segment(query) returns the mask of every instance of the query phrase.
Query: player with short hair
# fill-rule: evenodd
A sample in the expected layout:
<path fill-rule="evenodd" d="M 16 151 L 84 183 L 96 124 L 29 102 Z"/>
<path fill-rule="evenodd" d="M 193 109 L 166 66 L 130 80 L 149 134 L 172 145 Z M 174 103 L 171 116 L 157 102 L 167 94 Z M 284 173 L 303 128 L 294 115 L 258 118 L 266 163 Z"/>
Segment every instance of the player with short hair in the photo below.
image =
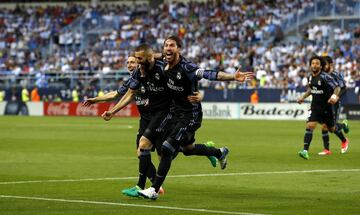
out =
<path fill-rule="evenodd" d="M 136 139 L 136 147 L 139 160 L 140 158 L 139 145 L 140 139 L 143 134 L 148 126 L 151 118 L 150 113 L 147 107 L 148 99 L 144 91 L 137 91 L 134 97 L 136 105 L 140 115 L 139 126 Z M 112 101 L 118 98 L 126 93 L 129 87 L 130 79 L 128 79 L 117 91 L 113 91 L 108 93 L 103 96 L 92 98 L 88 98 L 82 105 L 86 107 L 99 102 L 103 102 Z M 127 68 L 130 75 L 137 69 L 138 65 L 137 61 L 134 54 L 130 54 L 127 60 Z M 155 177 L 156 171 L 154 164 L 150 160 L 148 166 L 146 174 L 150 181 Z M 122 192 L 126 195 L 129 193 L 125 188 Z M 160 193 L 164 193 L 163 189 L 160 189 Z M 158 154 L 161 152 L 157 150 Z"/>
<path fill-rule="evenodd" d="M 184 58 L 180 53 L 182 45 L 181 40 L 176 36 L 170 36 L 164 41 L 163 54 L 167 64 L 164 72 L 166 80 L 166 84 L 175 105 L 173 127 L 170 133 L 162 145 L 162 155 L 155 179 L 151 187 L 138 193 L 145 198 L 157 199 L 159 189 L 163 182 L 170 168 L 172 160 L 172 156 L 180 146 L 185 156 L 186 155 L 215 156 L 219 160 L 221 169 L 225 169 L 227 162 L 227 156 L 229 151 L 225 146 L 219 149 L 207 147 L 203 144 L 194 144 L 195 140 L 195 132 L 201 126 L 202 118 L 202 108 L 200 102 L 192 103 L 187 100 L 187 97 L 198 90 L 198 82 L 202 77 L 211 80 L 216 80 L 227 81 L 236 80 L 242 82 L 253 77 L 253 73 L 244 73 L 237 70 L 235 74 L 230 74 L 223 72 L 218 72 L 211 70 L 202 69 Z"/>
<path fill-rule="evenodd" d="M 313 131 L 316 127 L 317 123 L 325 124 L 327 128 L 330 132 L 335 132 L 335 116 L 333 112 L 332 105 L 338 102 L 341 89 L 336 81 L 332 77 L 332 76 L 322 71 L 325 67 L 325 63 L 322 57 L 318 56 L 313 56 L 309 61 L 310 71 L 311 69 L 311 76 L 309 77 L 308 88 L 305 94 L 298 99 L 298 103 L 301 104 L 308 96 L 312 95 L 312 100 L 310 109 L 308 113 L 308 119 L 306 125 L 306 129 L 304 137 L 304 146 L 303 150 L 299 151 L 299 156 L 305 159 L 309 159 L 309 155 L 308 151 L 313 135 Z"/>
<path fill-rule="evenodd" d="M 346 133 L 350 132 L 349 131 L 348 122 L 347 120 L 343 120 L 343 124 L 338 122 L 341 109 L 341 103 L 340 99 L 337 103 L 333 105 L 333 109 L 335 116 L 336 128 L 334 132 L 336 135 L 341 141 L 341 153 L 345 153 L 348 149 L 349 140 L 343 135 L 342 129 Z M 325 60 L 325 65 L 324 72 L 325 72 L 331 75 L 336 82 L 338 82 L 339 86 L 341 90 L 339 94 L 339 98 L 340 98 L 346 93 L 346 84 L 344 79 L 342 75 L 334 71 L 333 62 L 332 58 L 329 56 L 323 56 L 324 62 Z M 323 124 L 322 133 L 324 150 L 318 153 L 320 155 L 330 155 L 331 153 L 329 145 L 330 145 L 328 131 L 325 124 L 324 126 Z"/>
<path fill-rule="evenodd" d="M 138 196 L 138 190 L 144 189 L 146 180 L 146 172 L 152 167 L 150 150 L 155 146 L 157 148 L 157 152 L 160 153 L 160 148 L 164 138 L 164 134 L 167 130 L 168 124 L 172 118 L 172 114 L 170 110 L 172 105 L 172 101 L 168 92 L 163 73 L 164 65 L 163 61 L 154 59 L 154 53 L 151 47 L 146 44 L 142 44 L 135 49 L 135 56 L 140 67 L 139 67 L 133 72 L 128 84 L 128 90 L 120 101 L 109 111 L 104 112 L 102 116 L 106 120 L 110 120 L 114 114 L 130 103 L 138 91 L 146 95 L 147 100 L 145 105 L 148 111 L 149 116 L 149 120 L 144 131 L 140 137 L 138 150 L 139 158 L 139 179 L 137 185 L 133 188 L 122 190 L 125 195 L 136 197 Z M 216 159 L 211 157 L 209 158 L 213 165 L 216 164 Z M 195 100 L 202 95 L 200 95 L 190 98 Z M 209 141 L 208 144 L 212 145 Z"/>

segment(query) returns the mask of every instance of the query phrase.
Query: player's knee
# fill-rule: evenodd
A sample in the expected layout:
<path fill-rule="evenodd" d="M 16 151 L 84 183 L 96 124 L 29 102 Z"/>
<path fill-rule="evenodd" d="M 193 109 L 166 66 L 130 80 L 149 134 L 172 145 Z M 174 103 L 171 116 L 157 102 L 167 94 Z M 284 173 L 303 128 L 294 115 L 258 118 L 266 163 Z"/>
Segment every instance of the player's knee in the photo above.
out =
<path fill-rule="evenodd" d="M 162 145 L 161 149 L 162 155 L 163 156 L 164 156 L 168 157 L 173 155 L 176 150 L 175 149 L 168 141 L 165 141 Z"/>
<path fill-rule="evenodd" d="M 139 148 L 140 149 L 144 149 L 148 150 L 152 148 L 152 144 L 150 140 L 147 138 L 143 136 L 140 138 L 139 145 L 138 149 Z"/>
<path fill-rule="evenodd" d="M 151 129 L 148 128 L 144 131 L 143 136 L 144 137 L 145 137 L 149 140 L 153 140 L 155 136 L 155 131 L 154 131 Z"/>

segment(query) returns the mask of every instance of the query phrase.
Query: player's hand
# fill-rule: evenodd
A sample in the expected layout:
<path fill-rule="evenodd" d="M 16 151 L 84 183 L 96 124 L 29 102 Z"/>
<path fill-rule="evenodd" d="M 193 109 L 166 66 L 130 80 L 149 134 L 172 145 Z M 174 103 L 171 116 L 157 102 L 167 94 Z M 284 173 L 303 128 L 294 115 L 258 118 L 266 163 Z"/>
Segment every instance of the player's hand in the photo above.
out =
<path fill-rule="evenodd" d="M 328 103 L 332 104 L 336 104 L 338 102 L 339 98 L 337 95 L 334 94 L 329 98 Z"/>
<path fill-rule="evenodd" d="M 94 98 L 89 98 L 85 100 L 82 104 L 82 106 L 89 107 L 91 105 L 96 103 L 96 99 Z"/>
<path fill-rule="evenodd" d="M 302 97 L 297 100 L 298 104 L 302 104 L 303 103 L 305 99 Z"/>
<path fill-rule="evenodd" d="M 252 72 L 241 72 L 241 71 L 239 68 L 235 73 L 235 80 L 240 82 L 249 81 L 247 80 L 252 80 L 254 77 L 254 73 Z"/>
<path fill-rule="evenodd" d="M 187 98 L 189 102 L 193 103 L 197 103 L 202 101 L 203 99 L 203 95 L 199 92 L 194 92 L 194 95 L 189 95 Z"/>
<path fill-rule="evenodd" d="M 113 116 L 113 115 L 110 111 L 106 111 L 101 115 L 102 117 L 105 121 L 109 121 Z"/>

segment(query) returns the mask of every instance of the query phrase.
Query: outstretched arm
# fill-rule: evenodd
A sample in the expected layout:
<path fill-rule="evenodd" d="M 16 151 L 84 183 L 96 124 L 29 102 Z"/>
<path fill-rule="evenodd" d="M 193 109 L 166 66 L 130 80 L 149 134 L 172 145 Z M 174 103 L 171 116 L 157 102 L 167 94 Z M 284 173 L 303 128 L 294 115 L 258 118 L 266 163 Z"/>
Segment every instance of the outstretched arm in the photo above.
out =
<path fill-rule="evenodd" d="M 121 99 L 111 110 L 107 111 L 105 111 L 102 115 L 103 119 L 107 121 L 111 119 L 115 114 L 130 103 L 133 99 L 135 95 L 135 90 L 129 89 L 128 90 L 124 96 Z"/>
<path fill-rule="evenodd" d="M 117 91 L 113 91 L 111 92 L 110 92 L 102 96 L 91 98 L 89 98 L 84 101 L 82 105 L 83 106 L 87 107 L 93 104 L 100 102 L 111 101 L 116 99 L 119 95 Z"/>
<path fill-rule="evenodd" d="M 237 80 L 235 81 L 243 82 L 247 80 L 251 80 L 254 76 L 255 75 L 251 72 L 243 72 L 239 69 L 233 74 L 228 73 L 220 71 L 218 72 L 212 71 L 214 70 L 197 69 L 196 71 L 196 75 L 200 78 L 204 78 L 209 80 L 226 81 L 232 81 Z"/>

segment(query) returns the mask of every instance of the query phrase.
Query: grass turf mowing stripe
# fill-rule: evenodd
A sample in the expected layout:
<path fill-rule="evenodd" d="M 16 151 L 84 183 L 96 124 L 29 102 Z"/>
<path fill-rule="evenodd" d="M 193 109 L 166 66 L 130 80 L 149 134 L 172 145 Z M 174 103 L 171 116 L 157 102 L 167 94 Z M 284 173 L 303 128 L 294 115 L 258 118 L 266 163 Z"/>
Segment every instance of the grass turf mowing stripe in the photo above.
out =
<path fill-rule="evenodd" d="M 52 198 L 36 197 L 20 196 L 4 195 L 0 195 L 0 198 L 25 199 L 26 200 L 51 201 L 56 202 L 77 203 L 85 204 L 106 205 L 120 206 L 131 207 L 152 208 L 173 210 L 184 211 L 201 212 L 205 213 L 226 214 L 247 215 L 264 215 L 266 214 L 250 213 L 244 212 L 224 211 L 212 210 L 196 208 L 183 208 L 179 207 L 163 206 L 152 205 L 130 204 L 125 203 L 109 202 L 93 201 L 85 200 L 80 200 L 58 199 Z"/>
<path fill-rule="evenodd" d="M 325 170 L 305 170 L 283 171 L 262 172 L 258 172 L 228 173 L 206 174 L 199 174 L 177 175 L 170 175 L 166 177 L 171 178 L 177 178 L 198 177 L 206 177 L 229 176 L 237 176 L 252 175 L 287 174 L 311 173 L 316 173 L 339 172 L 359 172 L 360 170 L 360 169 L 327 169 L 329 170 L 323 169 Z M 70 182 L 93 181 L 116 180 L 127 180 L 138 179 L 138 177 L 110 177 L 108 178 L 95 178 L 73 179 L 67 179 L 47 180 L 43 180 L 21 181 L 0 182 L 0 185 L 15 184 L 20 184 L 43 183 L 53 183 Z"/>

